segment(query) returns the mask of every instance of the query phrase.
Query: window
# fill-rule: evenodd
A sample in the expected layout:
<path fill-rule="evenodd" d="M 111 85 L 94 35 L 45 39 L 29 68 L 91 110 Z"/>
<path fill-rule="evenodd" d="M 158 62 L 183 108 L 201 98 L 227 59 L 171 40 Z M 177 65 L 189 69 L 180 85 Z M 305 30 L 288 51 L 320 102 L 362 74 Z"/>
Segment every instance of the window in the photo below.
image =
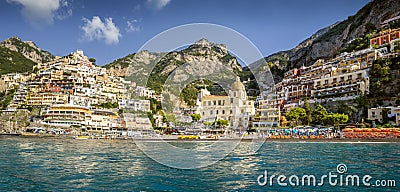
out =
<path fill-rule="evenodd" d="M 210 111 L 210 115 L 213 115 L 213 111 L 211 109 Z"/>
<path fill-rule="evenodd" d="M 218 115 L 219 114 L 219 110 L 216 110 L 216 114 Z"/>
<path fill-rule="evenodd" d="M 225 114 L 225 110 L 222 110 L 222 114 Z"/>
<path fill-rule="evenodd" d="M 233 114 L 233 112 L 234 111 L 230 110 L 230 114 Z"/>
<path fill-rule="evenodd" d="M 348 77 L 348 80 L 352 80 L 352 76 L 350 74 Z"/>
<path fill-rule="evenodd" d="M 213 101 L 214 107 L 216 104 L 216 100 Z"/>

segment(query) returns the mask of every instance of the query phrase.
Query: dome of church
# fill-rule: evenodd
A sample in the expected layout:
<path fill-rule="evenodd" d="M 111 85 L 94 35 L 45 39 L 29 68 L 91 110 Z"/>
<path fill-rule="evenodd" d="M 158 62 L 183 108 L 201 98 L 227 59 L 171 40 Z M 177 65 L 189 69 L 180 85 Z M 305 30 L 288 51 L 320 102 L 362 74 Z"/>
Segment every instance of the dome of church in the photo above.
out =
<path fill-rule="evenodd" d="M 244 92 L 245 88 L 243 84 L 240 80 L 240 77 L 237 77 L 236 80 L 232 85 L 231 89 L 234 90 L 243 90 Z"/>

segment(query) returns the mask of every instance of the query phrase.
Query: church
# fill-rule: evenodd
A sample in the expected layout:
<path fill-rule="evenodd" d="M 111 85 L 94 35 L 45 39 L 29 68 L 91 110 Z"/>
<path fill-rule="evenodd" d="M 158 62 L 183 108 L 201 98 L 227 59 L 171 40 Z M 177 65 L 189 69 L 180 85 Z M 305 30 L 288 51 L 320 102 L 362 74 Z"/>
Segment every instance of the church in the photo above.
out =
<path fill-rule="evenodd" d="M 230 120 L 230 127 L 240 130 L 245 130 L 248 126 L 249 117 L 255 114 L 254 101 L 248 100 L 245 87 L 238 76 L 235 81 L 232 85 L 229 91 L 228 96 L 223 96 L 211 95 L 207 89 L 202 89 L 198 95 L 197 104 L 197 113 L 201 115 L 201 121 L 213 122 L 220 119 L 226 120 Z"/>

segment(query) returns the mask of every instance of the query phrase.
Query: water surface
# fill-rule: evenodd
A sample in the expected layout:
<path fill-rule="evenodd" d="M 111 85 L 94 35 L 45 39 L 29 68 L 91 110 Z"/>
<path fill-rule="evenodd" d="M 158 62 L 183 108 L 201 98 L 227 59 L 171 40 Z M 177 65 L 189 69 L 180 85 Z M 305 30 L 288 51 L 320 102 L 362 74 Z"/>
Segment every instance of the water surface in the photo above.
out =
<path fill-rule="evenodd" d="M 296 143 L 268 142 L 254 155 L 241 155 L 241 149 L 247 148 L 248 143 L 243 143 L 239 145 L 236 151 L 215 164 L 199 169 L 186 170 L 171 168 L 158 163 L 149 158 L 131 141 L 85 140 L 41 138 L 0 137 L 0 191 L 61 191 L 68 190 L 91 191 L 108 191 L 112 190 L 121 191 L 361 191 L 399 191 L 399 187 L 387 187 L 383 188 L 362 186 L 358 187 L 332 186 L 328 184 L 318 187 L 303 186 L 287 187 L 278 186 L 275 181 L 274 185 L 260 186 L 257 182 L 257 177 L 267 171 L 271 174 L 297 175 L 312 174 L 319 176 L 335 171 L 338 164 L 344 164 L 348 167 L 347 174 L 371 175 L 375 179 L 391 179 L 396 180 L 396 185 L 400 186 L 400 143 Z M 206 142 L 196 142 L 194 143 L 179 143 L 175 146 L 195 149 L 200 146 L 210 144 Z M 160 153 L 168 153 L 168 151 L 160 151 Z"/>

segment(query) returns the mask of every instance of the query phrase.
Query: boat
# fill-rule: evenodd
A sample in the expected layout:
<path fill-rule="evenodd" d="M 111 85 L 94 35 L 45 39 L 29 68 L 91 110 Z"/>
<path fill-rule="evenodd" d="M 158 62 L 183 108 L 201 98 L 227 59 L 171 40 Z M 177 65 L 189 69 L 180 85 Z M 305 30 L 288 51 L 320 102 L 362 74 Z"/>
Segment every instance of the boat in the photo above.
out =
<path fill-rule="evenodd" d="M 78 135 L 80 136 L 75 137 L 75 139 L 80 140 L 86 140 L 90 138 L 90 136 L 82 135 Z"/>
<path fill-rule="evenodd" d="M 0 135 L 5 136 L 20 136 L 23 134 L 19 133 L 0 133 Z"/>
<path fill-rule="evenodd" d="M 177 137 L 179 138 L 177 139 L 200 139 L 200 137 L 196 135 L 182 135 Z"/>

